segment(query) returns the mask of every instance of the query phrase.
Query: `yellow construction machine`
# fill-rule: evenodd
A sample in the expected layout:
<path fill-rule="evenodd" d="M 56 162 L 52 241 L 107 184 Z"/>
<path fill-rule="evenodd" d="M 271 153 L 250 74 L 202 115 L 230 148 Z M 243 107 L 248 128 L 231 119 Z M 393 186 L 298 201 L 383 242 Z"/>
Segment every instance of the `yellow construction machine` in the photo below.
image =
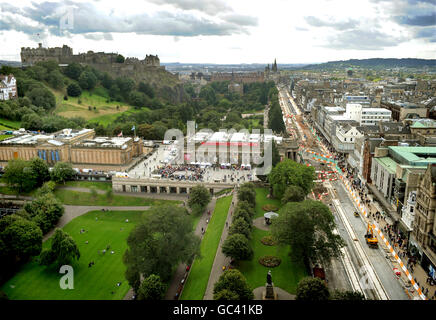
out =
<path fill-rule="evenodd" d="M 368 225 L 367 231 L 365 235 L 366 242 L 368 245 L 368 246 L 376 248 L 378 247 L 378 240 L 376 236 L 375 237 L 373 227 L 369 222 Z"/>

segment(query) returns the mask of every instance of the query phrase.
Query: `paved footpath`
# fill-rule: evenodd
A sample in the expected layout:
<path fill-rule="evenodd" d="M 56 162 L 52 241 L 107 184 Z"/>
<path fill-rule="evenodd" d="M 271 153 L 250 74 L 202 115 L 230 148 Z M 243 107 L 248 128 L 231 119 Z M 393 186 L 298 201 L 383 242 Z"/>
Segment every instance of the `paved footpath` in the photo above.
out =
<path fill-rule="evenodd" d="M 181 263 L 178 267 L 175 273 L 167 291 L 165 298 L 166 300 L 170 300 L 174 299 L 176 294 L 180 290 L 181 282 L 184 278 L 186 282 L 188 274 L 186 270 L 187 265 L 185 263 Z M 200 219 L 196 227 L 194 234 L 200 237 L 201 241 L 203 240 L 204 234 L 202 234 L 201 230 L 203 227 L 206 232 L 208 224 L 206 221 L 212 217 L 208 213 L 209 209 L 212 216 L 214 211 L 217 199 L 217 198 L 213 197 L 207 207 Z"/>
<path fill-rule="evenodd" d="M 237 192 L 234 190 L 233 195 L 232 202 L 229 208 L 226 220 L 226 224 L 224 227 L 214 261 L 210 274 L 209 280 L 203 300 L 213 300 L 213 292 L 214 284 L 216 283 L 223 272 L 222 267 L 230 264 L 231 259 L 225 256 L 222 252 L 222 245 L 227 237 L 228 235 L 229 228 L 231 224 L 232 220 L 232 214 L 237 203 Z"/>

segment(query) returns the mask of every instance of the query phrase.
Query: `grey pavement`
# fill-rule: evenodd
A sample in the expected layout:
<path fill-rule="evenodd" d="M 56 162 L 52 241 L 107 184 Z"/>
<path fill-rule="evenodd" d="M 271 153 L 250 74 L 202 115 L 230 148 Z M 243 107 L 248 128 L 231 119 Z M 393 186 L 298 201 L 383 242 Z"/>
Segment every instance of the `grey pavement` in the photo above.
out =
<path fill-rule="evenodd" d="M 274 285 L 274 292 L 277 293 L 277 299 L 280 300 L 295 300 L 296 295 L 291 294 L 284 290 L 278 287 L 275 287 Z M 254 298 L 254 300 L 262 300 L 262 295 L 264 291 L 266 291 L 265 287 L 258 287 L 253 290 Z"/>
<path fill-rule="evenodd" d="M 230 262 L 230 258 L 226 257 L 222 252 L 222 245 L 228 235 L 228 231 L 232 221 L 232 214 L 237 203 L 237 193 L 238 192 L 234 191 L 232 201 L 228 211 L 226 221 L 226 225 L 224 226 L 220 241 L 212 267 L 209 278 L 208 283 L 203 300 L 213 300 L 213 289 L 214 285 L 217 281 L 223 272 L 223 266 L 229 266 Z"/>

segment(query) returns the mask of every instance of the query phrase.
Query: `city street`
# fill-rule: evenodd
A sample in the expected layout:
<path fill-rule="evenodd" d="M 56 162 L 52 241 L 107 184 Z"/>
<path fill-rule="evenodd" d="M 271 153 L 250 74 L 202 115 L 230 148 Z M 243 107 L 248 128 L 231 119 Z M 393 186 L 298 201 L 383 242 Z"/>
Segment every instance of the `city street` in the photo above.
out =
<path fill-rule="evenodd" d="M 332 199 L 330 207 L 334 215 L 337 226 L 337 230 L 348 246 L 343 250 L 344 255 L 340 261 L 335 260 L 332 265 L 342 265 L 336 270 L 332 272 L 333 266 L 326 273 L 335 278 L 333 282 L 338 286 L 337 289 L 341 289 L 348 286 L 356 290 L 362 291 L 370 299 L 376 299 L 405 300 L 410 299 L 406 293 L 404 285 L 398 277 L 394 274 L 392 266 L 389 260 L 389 253 L 385 252 L 381 244 L 375 249 L 369 247 L 366 243 L 364 236 L 366 232 L 367 225 L 361 217 L 355 217 L 353 212 L 360 211 L 356 207 L 348 192 L 345 188 L 342 181 L 338 180 L 325 183 L 330 192 Z M 299 110 L 292 97 L 285 88 L 279 88 L 284 115 L 284 119 L 292 118 L 294 119 L 299 115 L 293 110 Z M 311 139 L 316 141 L 309 129 L 303 130 L 296 120 L 295 124 L 301 136 L 305 137 L 304 141 Z M 303 158 L 305 162 L 312 163 L 318 162 L 323 158 L 303 151 Z M 317 144 L 317 148 L 311 147 L 310 150 L 317 153 L 326 153 L 324 149 L 321 145 Z M 348 277 L 348 284 L 343 280 Z M 330 170 L 325 163 L 326 170 Z M 289 101 L 284 101 L 286 97 Z"/>

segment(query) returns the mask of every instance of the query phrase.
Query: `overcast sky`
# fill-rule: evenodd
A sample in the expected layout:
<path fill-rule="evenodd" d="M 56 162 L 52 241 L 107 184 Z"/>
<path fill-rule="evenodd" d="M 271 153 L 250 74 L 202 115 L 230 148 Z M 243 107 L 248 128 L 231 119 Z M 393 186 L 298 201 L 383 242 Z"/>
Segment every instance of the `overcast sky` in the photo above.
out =
<path fill-rule="evenodd" d="M 136 1 L 131 0 L 9 1 L 0 0 L 0 59 L 20 61 L 20 47 L 36 47 L 39 41 L 46 47 L 70 45 L 75 53 L 91 50 L 96 51 L 114 52 L 143 59 L 146 54 L 157 54 L 162 62 L 207 63 L 271 63 L 276 57 L 278 63 L 307 63 L 358 58 L 436 58 L 436 0 L 231 0 L 158 0 Z"/>

